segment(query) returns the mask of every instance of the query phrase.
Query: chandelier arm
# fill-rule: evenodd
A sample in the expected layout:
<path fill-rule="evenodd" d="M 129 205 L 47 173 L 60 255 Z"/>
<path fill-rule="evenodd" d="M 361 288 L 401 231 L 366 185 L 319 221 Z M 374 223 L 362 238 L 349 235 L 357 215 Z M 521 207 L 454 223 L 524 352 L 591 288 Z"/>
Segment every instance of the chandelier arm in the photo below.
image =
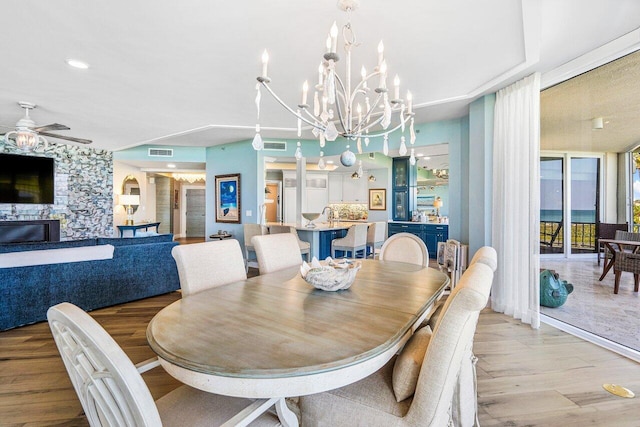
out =
<path fill-rule="evenodd" d="M 281 100 L 269 86 L 266 82 L 262 81 L 261 83 L 276 100 L 279 103 L 287 110 L 291 113 L 296 117 L 308 124 L 320 130 L 324 131 L 325 129 L 301 115 L 300 115 L 294 110 Z"/>
<path fill-rule="evenodd" d="M 335 102 L 338 118 L 343 130 L 342 135 L 345 136 L 349 134 L 350 130 L 345 124 L 345 118 L 342 111 L 340 107 L 340 103 L 338 99 L 340 96 L 343 100 L 343 104 L 347 107 L 347 103 L 348 101 L 347 96 L 347 92 L 345 91 L 345 87 L 340 77 L 334 72 L 334 77 L 337 82 L 342 89 L 342 92 L 339 91 L 337 85 L 334 90 L 336 95 L 336 102 Z"/>
<path fill-rule="evenodd" d="M 378 93 L 378 95 L 375 100 L 371 107 L 367 113 L 363 118 L 362 122 L 365 123 L 369 120 L 373 113 L 373 112 L 380 102 L 383 96 L 383 93 Z M 382 120 L 382 116 L 381 118 L 373 122 L 373 125 L 377 124 L 378 123 Z M 372 125 L 370 125 L 360 130 L 365 130 L 370 128 Z"/>
<path fill-rule="evenodd" d="M 357 129 L 357 133 L 361 134 L 369 129 L 370 129 L 378 124 L 383 120 L 383 116 L 381 114 L 380 117 L 379 117 L 367 125 L 368 126 L 361 127 Z"/>
<path fill-rule="evenodd" d="M 368 134 L 369 138 L 381 137 L 382 136 L 387 135 L 397 130 L 402 127 L 403 123 L 406 124 L 407 119 L 405 118 L 401 120 L 401 121 L 398 125 L 393 128 L 389 130 L 375 134 Z"/>

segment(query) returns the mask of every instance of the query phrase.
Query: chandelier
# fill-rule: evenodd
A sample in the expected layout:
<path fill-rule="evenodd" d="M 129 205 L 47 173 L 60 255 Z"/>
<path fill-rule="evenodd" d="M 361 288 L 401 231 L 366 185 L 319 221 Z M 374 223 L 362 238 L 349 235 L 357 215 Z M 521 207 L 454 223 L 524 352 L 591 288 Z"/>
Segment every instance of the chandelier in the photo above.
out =
<path fill-rule="evenodd" d="M 263 86 L 273 97 L 280 104 L 297 119 L 297 137 L 301 137 L 303 122 L 311 126 L 313 135 L 317 138 L 322 149 L 327 141 L 334 141 L 339 137 L 356 142 L 357 152 L 362 154 L 362 143 L 368 146 L 371 138 L 383 138 L 383 153 L 388 156 L 389 148 L 389 134 L 401 128 L 403 134 L 400 139 L 399 155 L 404 156 L 408 152 L 404 133 L 407 126 L 409 128 L 411 145 L 415 144 L 414 115 L 412 108 L 412 95 L 408 91 L 405 100 L 400 98 L 400 80 L 397 74 L 393 81 L 393 94 L 387 89 L 387 64 L 384 58 L 384 46 L 381 40 L 378 46 L 378 63 L 370 73 L 362 65 L 359 82 L 352 82 L 351 50 L 358 45 L 350 20 L 350 13 L 359 6 L 359 0 L 338 0 L 338 7 L 348 13 L 349 18 L 342 28 L 342 37 L 344 41 L 345 65 L 345 74 L 342 78 L 335 68 L 340 59 L 337 48 L 338 42 L 338 27 L 333 23 L 326 41 L 326 50 L 318 68 L 318 80 L 313 89 L 312 105 L 308 104 L 310 86 L 307 80 L 303 83 L 302 90 L 301 103 L 294 108 L 285 103 L 270 87 L 271 78 L 267 74 L 269 56 L 266 49 L 262 56 L 262 75 L 257 78 L 257 93 L 255 101 L 258 114 L 255 137 L 252 144 L 255 150 L 260 150 L 264 147 L 260 131 L 259 118 L 261 94 L 260 90 Z M 341 159 L 344 166 L 352 166 L 355 162 L 355 156 L 345 155 L 350 153 L 348 145 Z M 301 158 L 300 141 L 295 158 Z M 411 163 L 415 164 L 414 150 L 411 148 Z"/>

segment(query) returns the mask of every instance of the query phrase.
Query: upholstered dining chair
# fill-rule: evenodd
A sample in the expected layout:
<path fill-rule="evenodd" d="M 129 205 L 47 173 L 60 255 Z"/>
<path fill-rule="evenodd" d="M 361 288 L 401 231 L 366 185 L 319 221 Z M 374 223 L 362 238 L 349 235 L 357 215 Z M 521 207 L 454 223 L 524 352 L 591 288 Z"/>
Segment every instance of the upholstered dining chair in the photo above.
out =
<path fill-rule="evenodd" d="M 419 329 L 410 339 L 398 355 L 377 372 L 363 380 L 339 389 L 313 395 L 299 397 L 299 404 L 303 425 L 307 427 L 353 425 L 356 419 L 358 425 L 374 427 L 426 426 L 437 427 L 447 426 L 453 415 L 460 411 L 456 405 L 466 405 L 474 403 L 454 401 L 460 371 L 472 356 L 473 339 L 480 311 L 486 306 L 494 274 L 486 264 L 477 263 L 468 268 L 461 278 L 459 285 L 453 290 L 447 301 L 441 320 L 433 332 L 428 328 Z M 464 423 L 454 425 L 470 425 Z"/>
<path fill-rule="evenodd" d="M 296 236 L 290 233 L 279 233 L 260 236 L 254 236 L 252 242 L 257 256 L 260 274 L 264 274 L 288 268 L 294 266 L 300 266 L 302 262 L 301 254 Z"/>
<path fill-rule="evenodd" d="M 232 419 L 231 425 L 236 425 L 243 420 L 258 417 L 250 426 L 279 426 L 278 417 L 271 413 L 260 414 L 266 402 L 222 396 L 205 392 L 186 386 L 182 386 L 155 401 L 140 374 L 159 365 L 157 358 L 143 365 L 134 365 L 117 343 L 91 316 L 75 305 L 68 303 L 62 303 L 50 308 L 47 313 L 48 322 L 60 354 L 88 421 L 91 426 L 128 426 L 132 427 L 153 426 L 207 426 L 220 425 Z M 242 415 L 236 415 L 245 410 Z"/>
<path fill-rule="evenodd" d="M 300 250 L 301 255 L 305 255 L 306 260 L 309 262 L 310 260 L 310 243 L 305 241 L 300 240 L 298 233 L 295 227 L 290 226 L 278 225 L 269 226 L 269 234 L 290 233 L 295 235 L 297 239 Z"/>
<path fill-rule="evenodd" d="M 177 266 L 181 289 L 184 296 L 199 292 L 207 289 L 242 280 L 247 278 L 244 260 L 240 246 L 237 240 L 233 239 L 222 240 L 175 246 L 171 252 Z"/>
<path fill-rule="evenodd" d="M 345 237 L 332 240 L 331 245 L 331 254 L 332 258 L 336 258 L 336 250 L 345 251 L 345 256 L 350 251 L 352 258 L 356 258 L 359 251 L 363 251 L 363 258 L 366 258 L 367 234 L 368 224 L 354 224 L 349 228 Z"/>
<path fill-rule="evenodd" d="M 486 265 L 494 272 L 497 270 L 497 252 L 492 246 L 483 246 L 476 251 L 469 264 L 469 267 L 477 263 L 481 263 Z M 442 312 L 444 306 L 444 302 L 440 301 L 430 315 L 426 322 L 427 325 L 434 329 Z"/>
<path fill-rule="evenodd" d="M 376 259 L 375 258 L 376 253 L 376 249 L 381 247 L 385 240 L 386 236 L 386 222 L 382 221 L 377 222 L 369 223 L 367 234 L 367 247 L 370 248 L 372 258 Z"/>
<path fill-rule="evenodd" d="M 415 264 L 425 267 L 428 265 L 429 257 L 428 250 L 424 242 L 418 237 L 410 233 L 397 233 L 387 239 L 382 246 L 380 251 L 379 260 L 384 261 L 396 261 Z"/>
<path fill-rule="evenodd" d="M 252 244 L 252 237 L 259 235 L 264 235 L 268 234 L 268 230 L 266 226 L 259 224 L 243 224 L 243 232 L 245 252 L 245 270 L 248 272 L 250 257 L 250 252 L 256 252 Z"/>

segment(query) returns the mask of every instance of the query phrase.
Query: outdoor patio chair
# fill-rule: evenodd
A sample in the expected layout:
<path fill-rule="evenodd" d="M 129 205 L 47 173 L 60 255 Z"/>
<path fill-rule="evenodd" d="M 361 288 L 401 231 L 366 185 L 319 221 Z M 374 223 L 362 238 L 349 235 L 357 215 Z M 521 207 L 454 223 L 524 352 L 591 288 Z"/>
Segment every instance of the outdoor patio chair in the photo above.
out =
<path fill-rule="evenodd" d="M 597 258 L 597 262 L 600 266 L 602 255 L 607 256 L 607 250 L 605 246 L 600 243 L 600 239 L 612 239 L 616 238 L 616 231 L 628 231 L 628 223 L 619 224 L 611 223 L 598 223 L 598 234 L 596 238 Z"/>

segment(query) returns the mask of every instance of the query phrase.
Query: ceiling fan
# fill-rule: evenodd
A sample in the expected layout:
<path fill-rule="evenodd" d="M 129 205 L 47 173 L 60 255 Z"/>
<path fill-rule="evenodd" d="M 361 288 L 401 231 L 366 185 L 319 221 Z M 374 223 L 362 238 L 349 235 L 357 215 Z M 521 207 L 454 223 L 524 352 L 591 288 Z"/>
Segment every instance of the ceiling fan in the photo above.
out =
<path fill-rule="evenodd" d="M 48 142 L 45 136 L 53 138 L 66 140 L 83 144 L 91 144 L 91 140 L 56 134 L 48 132 L 52 130 L 58 131 L 63 130 L 69 130 L 70 128 L 62 124 L 54 123 L 38 127 L 29 115 L 30 110 L 36 109 L 36 105 L 31 102 L 18 102 L 19 106 L 25 110 L 25 116 L 18 121 L 15 126 L 15 130 L 8 132 L 4 134 L 5 141 L 13 140 L 18 148 L 24 151 L 31 151 L 35 149 L 41 141 L 46 146 Z M 11 129 L 12 127 L 0 125 L 2 127 Z"/>

